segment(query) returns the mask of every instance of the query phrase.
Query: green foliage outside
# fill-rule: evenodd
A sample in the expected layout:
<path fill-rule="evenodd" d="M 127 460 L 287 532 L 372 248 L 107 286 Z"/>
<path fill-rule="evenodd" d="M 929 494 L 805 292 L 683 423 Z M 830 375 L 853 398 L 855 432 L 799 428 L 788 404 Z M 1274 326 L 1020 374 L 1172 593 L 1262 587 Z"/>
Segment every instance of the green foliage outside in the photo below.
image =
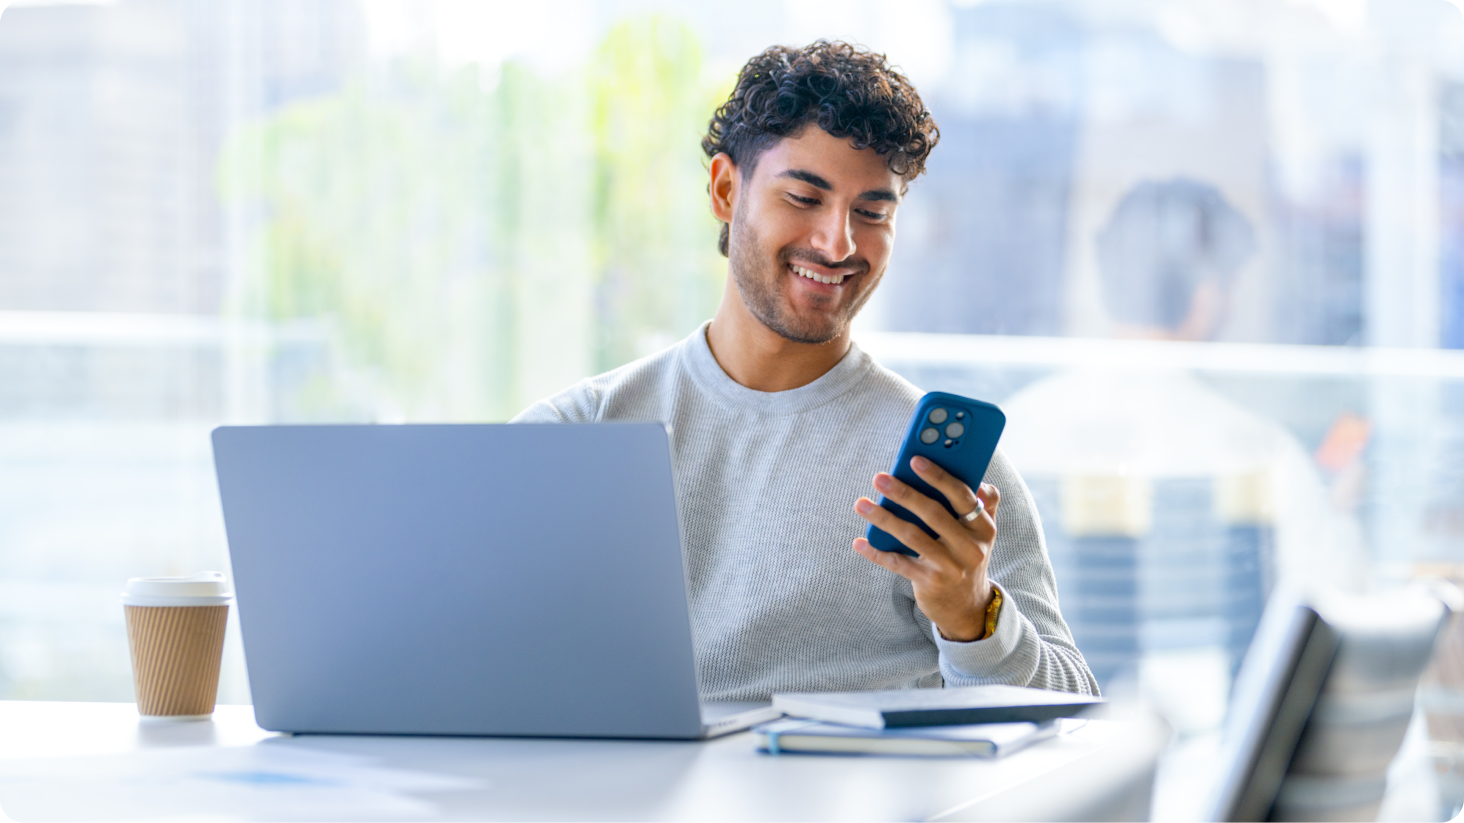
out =
<path fill-rule="evenodd" d="M 622 364 L 687 334 L 715 310 L 726 266 L 715 247 L 717 228 L 707 209 L 704 165 L 698 142 L 713 109 L 729 91 L 732 77 L 715 84 L 704 79 L 702 50 L 690 28 L 662 17 L 632 19 L 613 27 L 581 70 L 548 79 L 513 61 L 499 67 L 496 82 L 486 82 L 475 65 L 448 74 L 430 58 L 404 60 L 352 81 L 337 94 L 292 104 L 233 136 L 224 154 L 220 184 L 233 207 L 256 215 L 251 286 L 234 312 L 274 321 L 315 320 L 330 328 L 336 364 L 296 391 L 293 416 L 481 420 L 506 419 L 530 402 L 589 374 Z"/>

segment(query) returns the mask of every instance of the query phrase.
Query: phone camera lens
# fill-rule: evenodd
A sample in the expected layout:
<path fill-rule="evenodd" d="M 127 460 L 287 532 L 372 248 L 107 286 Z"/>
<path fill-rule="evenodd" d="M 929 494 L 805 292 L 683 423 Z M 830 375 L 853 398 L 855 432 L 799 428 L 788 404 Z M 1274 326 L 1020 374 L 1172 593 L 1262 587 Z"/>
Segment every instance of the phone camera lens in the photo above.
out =
<path fill-rule="evenodd" d="M 948 418 L 948 413 L 946 409 L 942 408 L 934 408 L 929 414 L 928 418 L 930 423 L 937 425 L 945 422 Z"/>
<path fill-rule="evenodd" d="M 946 427 L 945 430 L 946 436 L 950 438 L 959 438 L 964 432 L 964 425 L 959 422 L 953 422 Z"/>
<path fill-rule="evenodd" d="M 921 432 L 920 437 L 921 442 L 927 444 L 931 444 L 935 442 L 939 439 L 940 435 L 937 429 L 933 428 L 927 428 Z"/>

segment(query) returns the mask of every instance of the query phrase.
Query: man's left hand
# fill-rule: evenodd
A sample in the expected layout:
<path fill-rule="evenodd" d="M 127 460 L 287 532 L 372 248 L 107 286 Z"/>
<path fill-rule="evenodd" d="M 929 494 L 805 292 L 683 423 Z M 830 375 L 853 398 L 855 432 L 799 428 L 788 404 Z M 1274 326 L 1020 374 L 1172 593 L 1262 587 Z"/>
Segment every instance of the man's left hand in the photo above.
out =
<path fill-rule="evenodd" d="M 988 562 L 997 532 L 994 517 L 1001 496 L 994 485 L 982 484 L 977 492 L 922 456 L 911 459 L 911 469 L 947 499 L 957 513 L 984 509 L 970 523 L 955 518 L 942 504 L 884 472 L 875 476 L 873 486 L 890 500 L 911 511 L 939 535 L 934 539 L 917 525 L 901 519 L 867 498 L 859 498 L 854 508 L 868 522 L 890 534 L 919 554 L 919 558 L 875 549 L 864 537 L 853 540 L 854 550 L 875 564 L 911 580 L 917 605 L 947 640 L 967 642 L 983 638 L 985 630 L 985 611 L 994 591 L 987 575 Z"/>

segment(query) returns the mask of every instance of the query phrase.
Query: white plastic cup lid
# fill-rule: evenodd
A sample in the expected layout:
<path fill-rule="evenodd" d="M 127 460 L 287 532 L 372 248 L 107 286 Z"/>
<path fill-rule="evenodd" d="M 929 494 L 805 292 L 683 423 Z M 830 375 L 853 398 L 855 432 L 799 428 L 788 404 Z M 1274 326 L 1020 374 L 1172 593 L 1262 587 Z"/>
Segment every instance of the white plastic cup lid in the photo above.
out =
<path fill-rule="evenodd" d="M 130 578 L 121 599 L 125 605 L 142 606 L 194 606 L 223 605 L 229 603 L 232 597 L 223 573 L 207 571 L 187 577 L 155 578 Z"/>

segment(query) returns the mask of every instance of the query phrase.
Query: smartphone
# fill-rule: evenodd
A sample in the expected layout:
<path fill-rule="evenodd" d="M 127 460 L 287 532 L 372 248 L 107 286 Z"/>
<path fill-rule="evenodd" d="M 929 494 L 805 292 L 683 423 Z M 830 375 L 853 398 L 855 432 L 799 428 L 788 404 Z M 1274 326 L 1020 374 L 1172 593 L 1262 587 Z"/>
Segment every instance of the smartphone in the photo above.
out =
<path fill-rule="evenodd" d="M 996 405 L 944 392 L 931 392 L 922 397 L 913 413 L 911 422 L 890 474 L 940 503 L 955 516 L 965 515 L 965 511 L 957 513 L 943 495 L 916 475 L 910 465 L 911 458 L 917 455 L 926 457 L 976 491 L 985 475 L 1005 424 L 1005 415 Z M 876 549 L 919 557 L 918 553 L 907 547 L 893 536 L 871 524 L 868 528 L 866 538 Z M 900 518 L 917 525 L 933 538 L 938 534 L 915 515 L 893 501 L 881 498 L 879 504 Z"/>

